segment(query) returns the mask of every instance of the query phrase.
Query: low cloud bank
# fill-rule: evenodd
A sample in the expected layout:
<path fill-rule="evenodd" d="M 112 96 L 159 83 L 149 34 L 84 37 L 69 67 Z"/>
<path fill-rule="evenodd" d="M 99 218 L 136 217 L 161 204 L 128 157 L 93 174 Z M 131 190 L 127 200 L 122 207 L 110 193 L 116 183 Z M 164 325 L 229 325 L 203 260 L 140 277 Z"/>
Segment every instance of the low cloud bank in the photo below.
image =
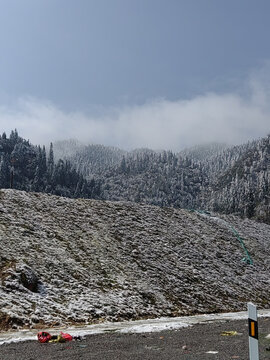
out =
<path fill-rule="evenodd" d="M 130 149 L 145 147 L 156 149 L 170 149 L 177 151 L 186 147 L 209 142 L 223 142 L 231 144 L 236 144 L 267 135 L 270 131 L 270 92 L 264 71 L 252 74 L 245 92 L 239 93 L 230 93 L 222 94 L 208 93 L 189 100 L 170 101 L 164 99 L 154 100 L 143 105 L 109 109 L 103 115 L 93 116 L 78 112 L 66 112 L 58 108 L 55 104 L 30 97 L 24 97 L 17 100 L 13 106 L 0 105 L 0 120 L 1 130 L 8 133 L 16 127 L 20 135 L 37 144 L 45 144 L 53 141 L 75 138 L 86 143 L 96 143 Z"/>

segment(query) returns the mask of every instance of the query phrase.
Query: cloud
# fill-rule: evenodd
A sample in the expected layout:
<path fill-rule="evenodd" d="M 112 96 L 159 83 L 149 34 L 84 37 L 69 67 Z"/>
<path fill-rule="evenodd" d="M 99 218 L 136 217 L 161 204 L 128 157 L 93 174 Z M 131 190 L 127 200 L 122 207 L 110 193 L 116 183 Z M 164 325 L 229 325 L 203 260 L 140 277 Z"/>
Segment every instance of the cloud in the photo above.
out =
<path fill-rule="evenodd" d="M 19 99 L 12 105 L 0 105 L 0 123 L 2 131 L 9 133 L 12 129 L 17 128 L 19 134 L 36 144 L 46 144 L 52 141 L 74 138 L 87 143 L 98 143 L 128 149 L 144 147 L 156 149 L 171 149 L 175 151 L 191 146 L 208 142 L 223 142 L 231 144 L 243 143 L 248 140 L 268 135 L 270 126 L 270 92 L 269 81 L 270 67 L 267 63 L 261 71 L 253 72 L 250 76 L 245 87 L 245 92 L 226 93 L 224 94 L 208 93 L 186 100 L 171 101 L 164 99 L 150 101 L 140 106 L 127 106 L 119 108 L 106 109 L 103 115 L 93 116 L 78 112 L 65 112 L 49 101 L 41 101 L 32 97 L 23 97 Z"/>

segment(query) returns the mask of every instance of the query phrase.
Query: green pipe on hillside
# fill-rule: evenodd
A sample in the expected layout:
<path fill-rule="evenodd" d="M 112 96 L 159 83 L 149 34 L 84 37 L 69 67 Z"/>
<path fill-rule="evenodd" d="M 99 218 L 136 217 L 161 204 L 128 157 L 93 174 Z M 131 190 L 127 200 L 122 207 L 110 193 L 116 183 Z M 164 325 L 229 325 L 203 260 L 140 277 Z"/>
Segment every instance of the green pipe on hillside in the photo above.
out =
<path fill-rule="evenodd" d="M 230 227 L 235 235 L 239 241 L 241 245 L 244 250 L 246 255 L 242 260 L 243 261 L 250 265 L 253 265 L 253 262 L 247 249 L 245 245 L 238 232 L 230 225 Z"/>
<path fill-rule="evenodd" d="M 232 227 L 229 223 L 228 225 L 240 243 L 242 247 L 243 248 L 246 255 L 242 260 L 243 261 L 250 265 L 253 265 L 253 262 L 247 249 L 245 245 L 243 240 L 241 238 L 239 234 L 234 227 Z M 207 216 L 211 217 L 211 213 L 207 211 L 201 210 L 191 209 L 190 212 L 195 212 L 201 214 L 207 215 Z"/>

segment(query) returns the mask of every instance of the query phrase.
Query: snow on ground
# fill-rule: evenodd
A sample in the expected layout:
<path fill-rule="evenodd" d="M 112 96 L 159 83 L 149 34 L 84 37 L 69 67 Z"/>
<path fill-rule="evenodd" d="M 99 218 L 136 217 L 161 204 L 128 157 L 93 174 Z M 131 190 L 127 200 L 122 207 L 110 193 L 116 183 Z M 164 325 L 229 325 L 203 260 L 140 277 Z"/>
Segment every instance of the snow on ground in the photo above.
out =
<path fill-rule="evenodd" d="M 84 336 L 109 332 L 128 333 L 138 333 L 159 332 L 165 330 L 176 330 L 181 328 L 203 323 L 228 321 L 229 320 L 246 320 L 248 317 L 247 311 L 232 313 L 206 314 L 173 318 L 163 318 L 144 320 L 140 320 L 120 322 L 111 323 L 107 322 L 102 324 L 91 325 L 82 327 L 75 326 L 63 329 L 64 328 L 41 329 L 52 334 L 59 334 L 60 331 L 66 332 L 74 336 Z M 27 330 L 11 332 L 4 332 L 0 333 L 0 344 L 30 340 L 37 340 L 38 329 L 32 330 Z M 258 317 L 270 317 L 270 309 L 268 310 L 258 310 Z"/>
<path fill-rule="evenodd" d="M 0 190 L 0 329 L 13 329 L 69 326 L 73 324 L 83 325 L 110 322 L 170 316 L 174 318 L 179 316 L 245 310 L 247 302 L 252 301 L 262 308 L 270 308 L 269 288 L 270 252 L 270 226 L 249 220 L 243 220 L 234 216 L 219 217 L 236 229 L 244 241 L 254 263 L 251 267 L 242 260 L 245 254 L 234 234 L 223 222 L 183 210 L 128 203 L 64 198 L 40 193 L 30 193 L 14 190 Z"/>

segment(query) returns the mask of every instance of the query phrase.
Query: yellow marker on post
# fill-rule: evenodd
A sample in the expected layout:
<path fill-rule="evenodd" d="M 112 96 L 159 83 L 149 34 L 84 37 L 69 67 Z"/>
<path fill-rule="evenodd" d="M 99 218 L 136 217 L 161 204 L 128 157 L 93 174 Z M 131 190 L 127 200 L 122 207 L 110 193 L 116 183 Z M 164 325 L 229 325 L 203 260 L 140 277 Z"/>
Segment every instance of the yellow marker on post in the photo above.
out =
<path fill-rule="evenodd" d="M 255 323 L 253 320 L 251 323 L 251 336 L 254 337 L 255 337 Z"/>
<path fill-rule="evenodd" d="M 249 348 L 250 360 L 259 360 L 258 337 L 258 331 L 257 312 L 257 308 L 254 304 L 250 303 L 248 303 L 248 315 L 249 335 Z"/>

